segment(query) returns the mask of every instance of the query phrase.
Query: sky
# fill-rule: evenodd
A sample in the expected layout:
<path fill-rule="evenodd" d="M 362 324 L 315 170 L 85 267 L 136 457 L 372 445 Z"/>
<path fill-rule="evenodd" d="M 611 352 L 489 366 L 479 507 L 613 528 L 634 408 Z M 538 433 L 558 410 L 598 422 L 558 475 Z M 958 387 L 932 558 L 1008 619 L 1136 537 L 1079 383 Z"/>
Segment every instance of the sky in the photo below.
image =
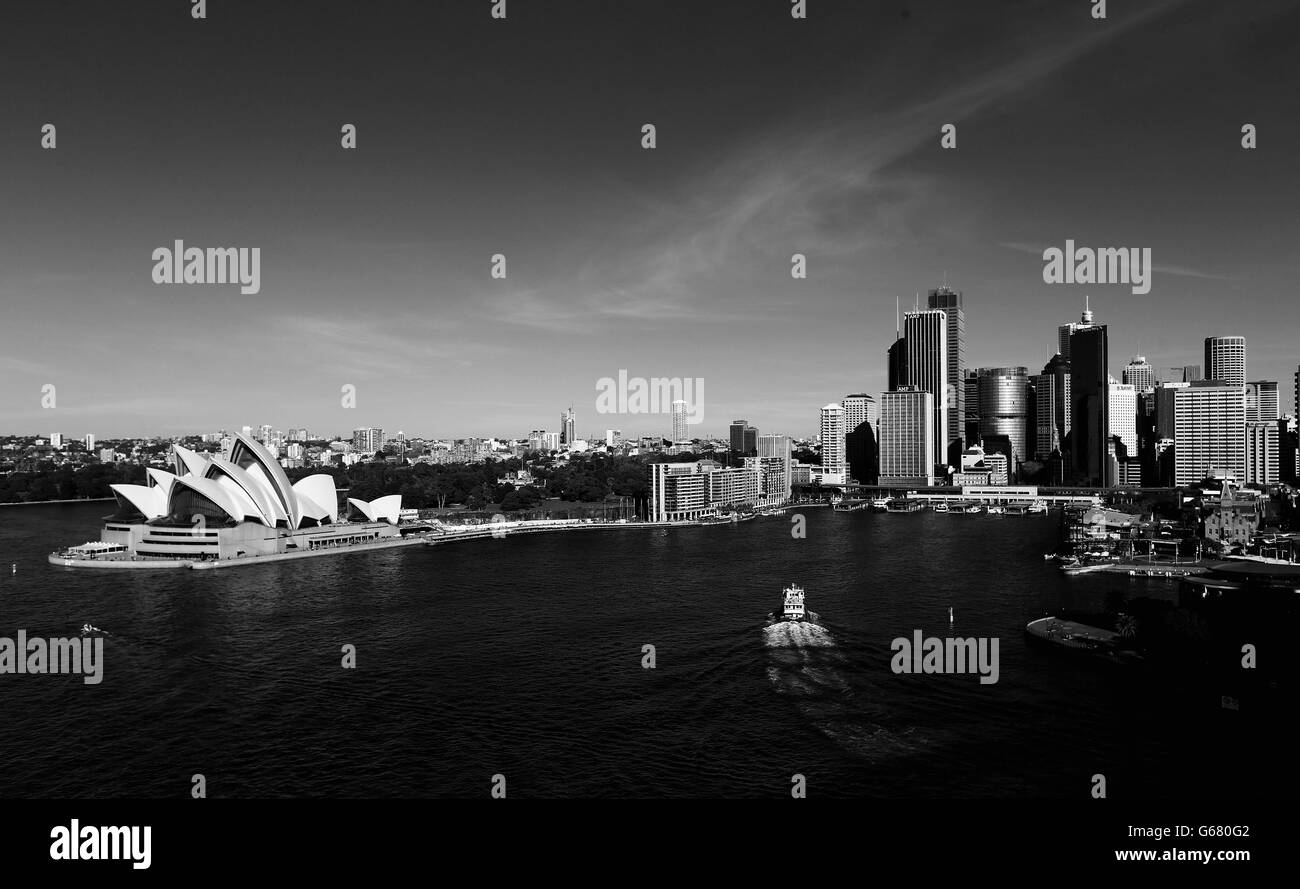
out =
<path fill-rule="evenodd" d="M 212 0 L 199 21 L 184 0 L 124 3 L 9 3 L 0 47 L 0 434 L 177 435 L 268 424 L 331 436 L 369 425 L 423 437 L 520 436 L 559 428 L 559 412 L 573 405 L 579 436 L 670 434 L 669 415 L 597 412 L 602 377 L 703 379 L 698 436 L 725 436 L 730 420 L 744 417 L 763 432 L 814 435 L 820 406 L 854 392 L 881 393 L 896 311 L 945 281 L 965 295 L 968 366 L 1025 365 L 1035 373 L 1053 352 L 1057 325 L 1078 319 L 1087 293 L 1097 321 L 1108 324 L 1113 375 L 1136 353 L 1158 366 L 1200 364 L 1206 335 L 1246 336 L 1249 379 L 1279 379 L 1284 409 L 1291 409 L 1300 344 L 1295 285 L 1300 199 L 1300 72 L 1294 62 L 1300 7 L 1289 0 L 1109 2 L 1105 21 L 1092 18 L 1092 2 L 807 2 L 807 19 L 792 19 L 790 1 L 508 0 L 505 20 L 491 18 L 492 1 L 271 4 Z M 260 248 L 261 292 L 246 295 L 234 284 L 154 284 L 152 252 L 179 239 L 188 246 Z M 1078 246 L 1150 248 L 1155 269 L 1149 294 L 1121 285 L 1045 284 L 1043 248 Z M 807 256 L 807 278 L 791 277 L 792 254 Z M 1244 123 L 1257 127 L 1258 148 L 1241 148 Z M 357 126 L 357 148 L 340 146 L 342 125 Z M 939 146 L 944 124 L 956 126 L 956 149 Z M 56 125 L 56 148 L 41 148 L 43 124 Z M 506 256 L 506 278 L 491 277 L 493 255 Z M 656 126 L 656 148 L 641 147 L 645 123 Z M 343 407 L 343 386 L 355 386 L 355 407 Z"/>

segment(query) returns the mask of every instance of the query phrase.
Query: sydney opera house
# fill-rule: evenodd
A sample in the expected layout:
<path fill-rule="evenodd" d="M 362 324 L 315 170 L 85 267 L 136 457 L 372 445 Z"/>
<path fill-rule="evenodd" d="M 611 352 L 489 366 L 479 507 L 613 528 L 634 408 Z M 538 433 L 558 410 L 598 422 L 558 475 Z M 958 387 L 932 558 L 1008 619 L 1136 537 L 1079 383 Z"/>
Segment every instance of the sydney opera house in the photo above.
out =
<path fill-rule="evenodd" d="M 106 519 L 100 540 L 50 556 L 55 564 L 73 565 L 91 561 L 100 566 L 164 567 L 195 561 L 206 562 L 337 549 L 402 536 L 397 526 L 401 503 L 400 495 L 385 496 L 370 502 L 348 499 L 352 518 L 341 516 L 333 477 L 325 474 L 310 475 L 291 485 L 282 467 L 267 449 L 247 435 L 236 433 L 228 459 L 173 445 L 173 471 L 148 467 L 146 485 L 112 484 L 119 511 Z"/>

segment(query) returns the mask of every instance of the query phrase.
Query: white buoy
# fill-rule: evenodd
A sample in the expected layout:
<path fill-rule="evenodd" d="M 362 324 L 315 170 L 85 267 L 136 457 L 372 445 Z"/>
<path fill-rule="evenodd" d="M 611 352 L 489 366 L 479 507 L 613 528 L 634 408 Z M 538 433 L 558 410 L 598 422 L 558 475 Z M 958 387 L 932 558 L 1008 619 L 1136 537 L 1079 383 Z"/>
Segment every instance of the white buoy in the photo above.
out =
<path fill-rule="evenodd" d="M 954 609 L 950 605 L 949 612 L 949 619 L 950 625 L 954 622 Z"/>

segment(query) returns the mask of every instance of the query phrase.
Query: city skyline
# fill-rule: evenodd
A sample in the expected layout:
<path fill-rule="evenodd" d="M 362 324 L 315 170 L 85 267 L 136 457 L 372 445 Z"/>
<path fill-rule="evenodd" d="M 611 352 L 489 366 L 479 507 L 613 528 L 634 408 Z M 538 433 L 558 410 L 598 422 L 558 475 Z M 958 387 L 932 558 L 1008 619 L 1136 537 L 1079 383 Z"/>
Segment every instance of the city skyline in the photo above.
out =
<path fill-rule="evenodd" d="M 38 5 L 21 12 L 29 39 L 0 55 L 0 95 L 11 110 L 0 143 L 12 213 L 0 231 L 0 294 L 8 313 L 0 338 L 0 432 L 122 437 L 200 432 L 265 418 L 339 432 L 373 424 L 438 438 L 527 434 L 573 403 L 581 435 L 618 427 L 627 436 L 672 435 L 671 415 L 595 414 L 597 380 L 618 374 L 706 379 L 705 421 L 689 431 L 721 438 L 731 416 L 748 416 L 760 430 L 812 435 L 819 406 L 853 392 L 883 393 L 894 305 L 945 284 L 964 293 L 966 368 L 1043 365 L 1058 326 L 1077 318 L 1085 296 L 1110 329 L 1110 374 L 1139 353 L 1159 367 L 1200 363 L 1206 336 L 1245 336 L 1249 379 L 1279 380 L 1285 404 L 1298 360 L 1292 338 L 1275 324 L 1291 285 L 1297 185 L 1289 170 L 1300 128 L 1285 108 L 1293 77 L 1285 35 L 1300 15 L 1286 3 L 1166 2 L 1092 21 L 1087 8 L 1041 5 L 1011 17 L 975 7 L 901 13 L 822 4 L 797 23 L 778 5 L 766 18 L 739 4 L 612 13 L 592 3 L 512 12 L 528 39 L 473 8 L 411 12 L 425 30 L 324 2 L 309 16 L 233 2 L 198 24 L 161 2 L 87 11 L 78 31 Z M 1124 285 L 1046 285 L 1042 250 L 1066 242 L 1151 248 L 1152 290 L 1141 297 Z M 261 291 L 243 295 L 237 286 L 153 284 L 151 251 L 175 242 L 261 249 Z M 302 41 L 292 60 L 241 38 L 249 29 Z M 147 61 L 137 66 L 86 66 L 107 47 Z M 32 69 L 57 72 L 47 91 L 21 87 Z M 917 65 L 921 49 L 944 47 L 945 66 Z M 731 49 L 726 38 L 743 14 L 748 45 Z M 43 123 L 59 126 L 56 150 L 39 148 Z M 357 150 L 340 148 L 339 127 L 357 125 Z M 1258 127 L 1259 148 L 1240 147 L 1242 124 Z M 556 56 L 581 45 L 584 63 L 556 66 Z M 940 127 L 957 126 L 957 149 L 940 148 Z M 790 277 L 792 254 L 807 257 L 807 279 Z M 490 277 L 493 255 L 509 258 L 507 279 Z M 44 385 L 57 386 L 58 408 L 40 408 Z M 657 126 L 658 146 L 641 148 L 643 124 Z M 356 386 L 356 408 L 339 406 L 343 385 Z M 543 91 L 529 82 L 540 65 L 552 71 Z M 486 65 L 491 77 L 456 76 Z"/>

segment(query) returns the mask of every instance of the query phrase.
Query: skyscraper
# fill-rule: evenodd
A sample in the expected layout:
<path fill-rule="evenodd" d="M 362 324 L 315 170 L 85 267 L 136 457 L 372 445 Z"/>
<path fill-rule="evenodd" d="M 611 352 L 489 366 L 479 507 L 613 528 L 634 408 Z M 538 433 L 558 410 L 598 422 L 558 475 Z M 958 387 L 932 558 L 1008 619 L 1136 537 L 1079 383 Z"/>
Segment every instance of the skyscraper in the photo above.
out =
<path fill-rule="evenodd" d="M 1108 471 L 1109 467 L 1108 331 L 1107 326 L 1093 323 L 1091 311 L 1085 310 L 1082 322 L 1070 336 L 1071 474 L 1076 484 L 1103 487 L 1113 483 Z"/>
<path fill-rule="evenodd" d="M 847 431 L 851 432 L 864 422 L 868 422 L 874 427 L 878 425 L 879 419 L 878 406 L 873 396 L 865 394 L 851 394 L 845 396 L 842 402 L 845 419 L 845 427 Z"/>
<path fill-rule="evenodd" d="M 1057 420 L 1057 404 L 1060 399 L 1058 393 L 1059 381 L 1055 375 L 1046 373 L 1029 376 L 1029 381 L 1034 393 L 1034 403 L 1031 427 L 1033 434 L 1032 442 L 1026 446 L 1031 448 L 1031 456 L 1043 461 L 1054 452 L 1060 452 L 1062 447 Z"/>
<path fill-rule="evenodd" d="M 928 486 L 934 483 L 933 473 L 936 462 L 933 428 L 935 414 L 932 394 L 927 391 L 909 387 L 892 392 L 882 393 L 881 400 L 880 442 L 880 485 Z"/>
<path fill-rule="evenodd" d="M 688 442 L 687 423 L 688 402 L 684 400 L 677 400 L 672 402 L 671 408 L 672 412 L 672 440 L 674 444 L 682 444 Z"/>
<path fill-rule="evenodd" d="M 574 408 L 572 406 L 561 413 L 561 444 L 572 444 L 576 439 L 575 429 L 576 421 Z"/>
<path fill-rule="evenodd" d="M 1247 421 L 1245 428 L 1245 484 L 1271 485 L 1279 482 L 1279 471 L 1281 467 L 1279 456 L 1279 420 L 1275 419 L 1271 421 Z"/>
<path fill-rule="evenodd" d="M 1123 371 L 1123 383 L 1134 386 L 1138 393 L 1154 387 L 1155 383 L 1155 367 L 1147 363 L 1144 356 L 1135 356 Z"/>
<path fill-rule="evenodd" d="M 1208 477 L 1226 477 L 1241 481 L 1245 478 L 1245 410 L 1243 386 L 1207 379 L 1174 390 L 1175 443 L 1174 447 L 1175 485 L 1193 485 Z"/>
<path fill-rule="evenodd" d="M 825 474 L 843 477 L 847 469 L 845 446 L 845 436 L 844 409 L 838 404 L 831 403 L 821 408 L 820 421 L 820 433 L 822 449 L 822 467 Z"/>
<path fill-rule="evenodd" d="M 864 484 L 873 484 L 877 476 L 878 457 L 877 442 L 879 423 L 879 408 L 875 398 L 866 394 L 849 394 L 842 401 L 845 419 L 846 460 L 850 477 Z"/>
<path fill-rule="evenodd" d="M 748 420 L 742 419 L 733 421 L 730 427 L 730 449 L 740 456 L 755 456 L 757 452 L 757 444 L 758 430 L 750 425 Z"/>
<path fill-rule="evenodd" d="M 979 443 L 979 419 L 980 415 L 978 385 L 979 385 L 978 374 L 976 370 L 967 368 L 963 372 L 962 384 L 964 396 L 963 440 L 971 445 Z"/>
<path fill-rule="evenodd" d="M 996 436 L 1005 436 L 1010 443 L 1012 453 L 1007 455 L 1010 477 L 1015 478 L 1018 463 L 1028 459 L 1027 434 L 1029 426 L 1028 403 L 1028 375 L 1026 367 L 997 367 L 978 369 L 980 417 L 979 428 L 981 441 Z"/>
<path fill-rule="evenodd" d="M 1137 432 L 1138 393 L 1134 384 L 1117 382 L 1112 377 L 1108 382 L 1109 454 L 1113 454 L 1116 463 L 1115 472 L 1110 478 L 1110 484 L 1140 484 L 1140 457 Z"/>
<path fill-rule="evenodd" d="M 783 461 L 784 479 L 784 500 L 790 497 L 792 453 L 792 442 L 788 435 L 767 434 L 756 437 L 759 461 L 770 459 L 779 459 Z"/>
<path fill-rule="evenodd" d="M 1081 328 L 1093 325 L 1093 314 L 1090 309 L 1089 297 L 1085 295 L 1085 309 L 1082 314 L 1080 322 L 1072 322 L 1058 326 L 1058 340 L 1056 346 L 1056 352 L 1068 363 L 1071 359 L 1071 338 L 1075 332 Z"/>
<path fill-rule="evenodd" d="M 1204 367 L 1207 380 L 1217 380 L 1235 386 L 1244 386 L 1246 382 L 1246 346 L 1244 336 L 1213 336 L 1205 338 L 1205 362 Z"/>
<path fill-rule="evenodd" d="M 912 310 L 905 314 L 903 327 L 907 358 L 907 384 L 914 388 L 931 393 L 935 415 L 932 431 L 934 438 L 933 451 L 939 461 L 946 460 L 949 440 L 948 427 L 948 400 L 957 398 L 949 388 L 947 314 L 941 309 Z"/>
<path fill-rule="evenodd" d="M 1281 415 L 1278 388 L 1278 383 L 1274 381 L 1256 381 L 1246 383 L 1245 403 L 1246 417 L 1247 422 L 1269 421 L 1275 424 Z"/>
<path fill-rule="evenodd" d="M 928 309 L 937 309 L 943 311 L 946 317 L 947 351 L 947 372 L 948 394 L 946 398 L 948 447 L 946 458 L 950 465 L 959 465 L 964 435 L 965 409 L 965 389 L 964 382 L 965 360 L 965 321 L 962 292 L 948 289 L 946 285 L 928 292 Z M 939 459 L 945 459 L 945 455 L 941 454 Z"/>
<path fill-rule="evenodd" d="M 737 454 L 744 455 L 745 448 L 744 437 L 745 430 L 748 426 L 748 420 L 744 419 L 733 420 L 729 428 L 729 439 L 730 449 Z"/>
<path fill-rule="evenodd" d="M 96 441 L 94 434 L 88 433 L 83 438 L 83 444 L 87 452 L 94 452 Z"/>

